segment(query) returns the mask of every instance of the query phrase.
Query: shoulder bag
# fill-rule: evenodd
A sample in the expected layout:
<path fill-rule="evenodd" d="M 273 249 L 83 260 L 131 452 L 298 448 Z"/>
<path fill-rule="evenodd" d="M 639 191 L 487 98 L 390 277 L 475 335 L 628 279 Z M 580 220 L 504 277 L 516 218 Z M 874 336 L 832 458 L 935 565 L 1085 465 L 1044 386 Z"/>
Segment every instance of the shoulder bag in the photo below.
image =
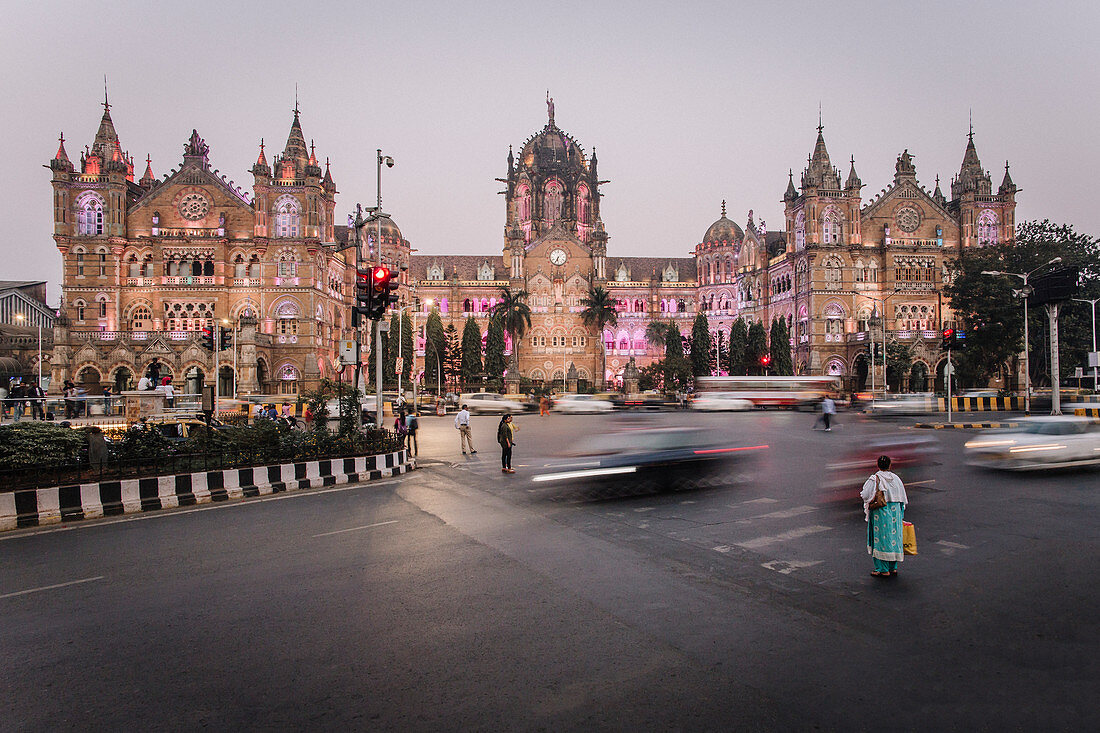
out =
<path fill-rule="evenodd" d="M 879 486 L 879 477 L 876 473 L 876 488 L 875 493 L 872 499 L 868 504 L 868 510 L 874 510 L 885 507 L 888 503 L 884 491 Z"/>

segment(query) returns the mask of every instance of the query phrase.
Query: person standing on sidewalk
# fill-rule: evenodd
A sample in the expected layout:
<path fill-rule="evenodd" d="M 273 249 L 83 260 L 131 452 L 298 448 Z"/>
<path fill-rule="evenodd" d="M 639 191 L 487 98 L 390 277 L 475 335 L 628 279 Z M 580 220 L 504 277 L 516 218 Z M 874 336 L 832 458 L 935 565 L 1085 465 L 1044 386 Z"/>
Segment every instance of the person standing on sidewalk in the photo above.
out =
<path fill-rule="evenodd" d="M 826 394 L 823 399 L 821 407 L 822 411 L 822 419 L 824 423 L 824 431 L 831 431 L 831 426 L 830 422 L 832 417 L 836 414 L 836 406 L 830 394 Z"/>
<path fill-rule="evenodd" d="M 45 392 L 37 381 L 34 381 L 26 394 L 31 397 L 30 404 L 32 412 L 32 419 L 42 420 L 46 420 L 45 401 Z"/>
<path fill-rule="evenodd" d="M 498 426 L 497 435 L 497 439 L 502 451 L 501 457 L 503 473 L 516 473 L 511 466 L 512 450 L 515 443 L 514 438 L 515 426 L 512 421 L 512 417 L 509 413 L 502 416 Z"/>
<path fill-rule="evenodd" d="M 460 411 L 456 414 L 455 421 L 455 427 L 460 433 L 460 446 L 464 456 L 467 452 L 467 446 L 471 455 L 477 453 L 473 446 L 470 425 L 470 414 L 468 410 L 468 405 L 462 404 Z"/>
<path fill-rule="evenodd" d="M 418 416 L 415 409 L 410 412 L 406 418 L 405 423 L 407 431 L 406 436 L 406 448 L 408 453 L 414 456 L 418 456 L 417 430 L 418 432 Z"/>
<path fill-rule="evenodd" d="M 867 551 L 873 557 L 874 569 L 870 575 L 877 577 L 897 576 L 897 564 L 903 560 L 903 517 L 907 502 L 907 497 L 902 479 L 890 471 L 891 459 L 884 454 L 877 459 L 878 471 L 866 480 L 861 492 L 867 524 Z M 879 490 L 883 492 L 886 504 L 878 508 L 870 508 L 870 504 Z"/>

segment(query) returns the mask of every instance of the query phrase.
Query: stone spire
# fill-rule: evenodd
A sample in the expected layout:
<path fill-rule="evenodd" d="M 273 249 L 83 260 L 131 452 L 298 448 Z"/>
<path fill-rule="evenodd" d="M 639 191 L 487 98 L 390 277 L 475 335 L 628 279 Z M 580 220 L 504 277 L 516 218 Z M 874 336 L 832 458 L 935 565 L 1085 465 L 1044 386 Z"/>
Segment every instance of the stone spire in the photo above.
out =
<path fill-rule="evenodd" d="M 56 154 L 50 163 L 50 167 L 56 171 L 61 171 L 72 172 L 74 167 L 67 155 L 64 145 L 64 136 L 62 131 L 59 137 L 59 147 Z"/>
<path fill-rule="evenodd" d="M 1004 177 L 1000 185 L 998 192 L 1000 195 L 1013 194 L 1018 190 L 1013 181 L 1009 173 L 1009 162 L 1006 160 Z"/>
<path fill-rule="evenodd" d="M 846 183 L 846 189 L 850 191 L 854 191 L 858 192 L 862 185 L 861 181 L 856 171 L 854 164 L 854 154 L 851 158 L 851 166 Z"/>
<path fill-rule="evenodd" d="M 336 193 L 336 185 L 330 171 L 330 163 L 328 158 L 326 158 L 326 162 L 324 176 L 322 180 L 322 185 L 324 189 L 330 193 Z"/>
<path fill-rule="evenodd" d="M 989 195 L 991 191 L 991 178 L 982 168 L 974 143 L 974 135 L 972 124 L 968 136 L 968 141 L 959 173 L 952 182 L 951 187 L 953 199 L 957 200 L 967 193 L 982 195 Z"/>
<path fill-rule="evenodd" d="M 265 147 L 263 139 L 261 137 L 260 146 L 260 151 L 256 162 L 251 170 L 254 176 L 259 177 L 270 177 L 271 173 L 271 169 L 268 164 L 264 150 Z"/>
<path fill-rule="evenodd" d="M 147 167 L 139 183 L 142 187 L 151 188 L 155 183 L 155 177 L 151 168 L 151 155 L 147 155 Z"/>
<path fill-rule="evenodd" d="M 820 121 L 817 130 L 817 137 L 814 149 L 809 158 L 807 166 L 802 179 L 802 187 L 812 186 L 813 187 L 834 190 L 840 190 L 840 172 L 832 166 L 823 136 L 823 126 Z"/>
<path fill-rule="evenodd" d="M 304 164 L 308 162 L 307 148 L 301 126 L 299 116 L 299 110 L 296 103 L 292 123 L 284 151 L 281 157 L 284 159 L 293 159 Z"/>
<path fill-rule="evenodd" d="M 935 189 L 933 194 L 933 198 L 939 205 L 943 206 L 946 204 L 946 200 L 941 190 L 940 185 L 940 177 L 937 175 L 935 180 L 936 184 Z"/>
<path fill-rule="evenodd" d="M 795 199 L 799 195 L 793 183 L 793 169 L 789 169 L 789 178 L 788 185 L 783 198 L 784 201 L 790 201 Z"/>

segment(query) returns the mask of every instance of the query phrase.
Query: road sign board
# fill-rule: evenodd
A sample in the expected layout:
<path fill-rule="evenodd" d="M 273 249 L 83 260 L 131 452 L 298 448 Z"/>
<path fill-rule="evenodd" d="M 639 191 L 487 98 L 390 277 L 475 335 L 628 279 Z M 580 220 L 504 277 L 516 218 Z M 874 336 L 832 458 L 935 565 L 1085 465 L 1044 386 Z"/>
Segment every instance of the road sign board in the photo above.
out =
<path fill-rule="evenodd" d="M 1089 352 L 1088 357 L 1088 367 L 1096 367 L 1100 366 L 1100 352 Z"/>
<path fill-rule="evenodd" d="M 396 357 L 395 364 L 395 373 L 400 374 L 403 370 L 403 357 L 398 356 L 400 357 Z"/>
<path fill-rule="evenodd" d="M 944 368 L 944 372 L 945 376 L 951 376 L 954 374 L 955 370 L 952 364 L 949 361 Z"/>

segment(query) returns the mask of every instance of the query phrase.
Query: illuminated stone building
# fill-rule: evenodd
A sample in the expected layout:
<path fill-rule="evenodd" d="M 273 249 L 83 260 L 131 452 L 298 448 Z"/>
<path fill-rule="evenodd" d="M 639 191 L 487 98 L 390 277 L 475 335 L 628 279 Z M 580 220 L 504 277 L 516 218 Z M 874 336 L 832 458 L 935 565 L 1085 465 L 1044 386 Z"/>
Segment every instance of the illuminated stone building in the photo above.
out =
<path fill-rule="evenodd" d="M 64 266 L 61 312 L 54 329 L 53 388 L 69 377 L 92 388 L 107 383 L 118 389 L 131 388 L 155 357 L 179 389 L 194 392 L 215 373 L 214 355 L 200 347 L 202 329 L 225 324 L 237 335 L 235 347 L 217 353 L 221 393 L 232 394 L 235 380 L 241 393 L 293 394 L 333 372 L 335 343 L 349 332 L 348 301 L 353 274 L 342 253 L 335 253 L 335 185 L 326 160 L 324 170 L 303 135 L 296 107 L 284 150 L 269 165 L 262 141 L 253 173 L 252 192 L 246 191 L 211 166 L 208 144 L 194 131 L 184 146 L 182 164 L 158 180 L 147 157 L 144 175 L 136 179 L 133 158 L 123 150 L 106 101 L 98 131 L 75 165 L 66 153 L 64 136 L 51 162 L 55 238 Z"/>

